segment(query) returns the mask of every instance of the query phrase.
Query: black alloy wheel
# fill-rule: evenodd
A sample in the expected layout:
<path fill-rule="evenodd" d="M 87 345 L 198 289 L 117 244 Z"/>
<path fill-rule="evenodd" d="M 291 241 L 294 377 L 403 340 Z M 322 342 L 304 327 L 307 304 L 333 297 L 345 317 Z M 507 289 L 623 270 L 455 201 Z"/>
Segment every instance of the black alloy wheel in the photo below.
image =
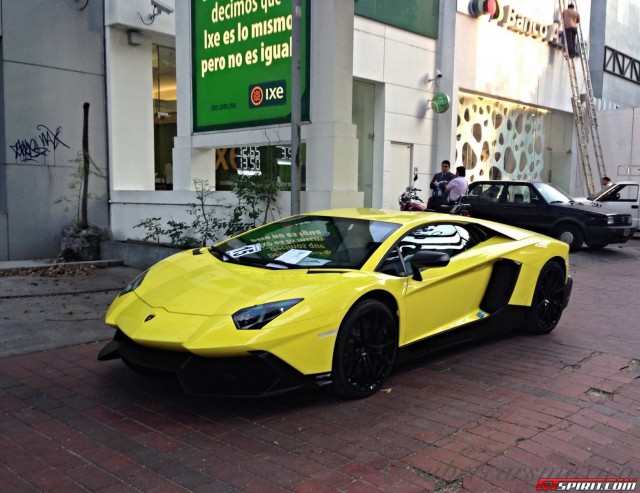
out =
<path fill-rule="evenodd" d="M 376 300 L 370 299 L 357 302 L 347 314 L 342 323 L 337 336 L 333 359 L 333 369 L 332 373 L 335 392 L 340 396 L 353 399 L 366 397 L 376 392 L 383 384 L 390 373 L 396 358 L 398 342 L 398 330 L 395 316 L 386 304 Z"/>
<path fill-rule="evenodd" d="M 563 270 L 558 263 L 551 261 L 545 265 L 540 273 L 536 286 L 531 306 L 528 312 L 526 330 L 531 333 L 536 334 L 543 334 L 551 332 L 557 325 L 564 309 L 564 297 L 566 278 Z"/>

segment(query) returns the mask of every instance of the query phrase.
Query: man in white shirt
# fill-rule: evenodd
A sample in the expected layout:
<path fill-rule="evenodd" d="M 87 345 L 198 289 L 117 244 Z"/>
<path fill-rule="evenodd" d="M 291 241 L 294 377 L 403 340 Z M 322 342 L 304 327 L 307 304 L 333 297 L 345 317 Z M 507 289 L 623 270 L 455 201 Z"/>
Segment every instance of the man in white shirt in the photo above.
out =
<path fill-rule="evenodd" d="M 462 197 L 467 195 L 468 191 L 468 183 L 465 177 L 466 173 L 464 166 L 457 166 L 456 169 L 456 177 L 448 183 L 445 189 L 448 195 L 448 204 L 454 203 Z"/>

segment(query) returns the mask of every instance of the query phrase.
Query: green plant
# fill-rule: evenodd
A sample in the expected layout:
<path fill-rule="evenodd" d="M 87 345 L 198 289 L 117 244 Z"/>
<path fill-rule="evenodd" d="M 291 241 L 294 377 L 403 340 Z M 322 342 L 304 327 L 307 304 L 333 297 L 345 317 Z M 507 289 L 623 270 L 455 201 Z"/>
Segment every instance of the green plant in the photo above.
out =
<path fill-rule="evenodd" d="M 167 221 L 168 228 L 161 227 L 160 218 L 154 217 L 145 219 L 135 226 L 145 230 L 144 241 L 151 240 L 158 243 L 164 235 L 171 239 L 171 245 L 186 248 L 210 244 L 224 237 L 235 235 L 265 223 L 270 217 L 275 219 L 277 193 L 279 189 L 277 181 L 272 174 L 253 176 L 239 175 L 235 182 L 233 191 L 237 199 L 237 203 L 226 216 L 221 218 L 217 216 L 218 201 L 215 196 L 216 192 L 206 179 L 194 179 L 194 187 L 196 195 L 196 202 L 188 204 L 187 212 L 192 218 L 191 224 L 171 220 Z M 188 236 L 190 231 L 195 236 Z"/>
<path fill-rule="evenodd" d="M 200 246 L 202 245 L 197 239 L 187 235 L 186 232 L 190 229 L 188 224 L 184 222 L 178 222 L 171 220 L 167 221 L 168 228 L 165 232 L 171 239 L 171 245 L 183 248 L 192 248 Z"/>
<path fill-rule="evenodd" d="M 134 228 L 142 228 L 145 230 L 145 234 L 143 238 L 144 241 L 148 241 L 150 240 L 157 243 L 160 243 L 161 236 L 164 234 L 164 230 L 163 230 L 160 222 L 162 218 L 154 217 L 144 219 L 139 223 L 134 226 Z"/>
<path fill-rule="evenodd" d="M 70 175 L 70 180 L 66 188 L 73 194 L 71 197 L 65 195 L 57 199 L 54 203 L 66 203 L 65 211 L 69 211 L 72 204 L 76 211 L 76 216 L 74 222 L 76 230 L 86 229 L 89 225 L 87 214 L 87 204 L 88 200 L 98 198 L 96 194 L 88 191 L 88 181 L 86 173 L 90 176 L 94 176 L 101 179 L 106 179 L 106 175 L 99 168 L 89 154 L 79 150 L 76 158 L 68 161 L 77 165 L 73 172 Z M 85 162 L 89 163 L 88 172 L 85 166 Z"/>
<path fill-rule="evenodd" d="M 197 202 L 188 204 L 187 212 L 193 219 L 191 226 L 203 246 L 216 240 L 219 231 L 225 228 L 226 222 L 222 219 L 216 217 L 216 209 L 209 203 L 215 198 L 215 191 L 207 180 L 199 179 L 194 179 L 194 186 Z M 217 201 L 214 205 L 218 205 Z"/>
<path fill-rule="evenodd" d="M 273 210 L 278 190 L 277 181 L 266 179 L 262 176 L 248 176 L 240 175 L 235 182 L 233 190 L 238 200 L 237 204 L 232 210 L 229 216 L 226 224 L 225 235 L 229 236 L 241 233 L 247 230 L 267 222 L 269 212 L 273 214 Z"/>

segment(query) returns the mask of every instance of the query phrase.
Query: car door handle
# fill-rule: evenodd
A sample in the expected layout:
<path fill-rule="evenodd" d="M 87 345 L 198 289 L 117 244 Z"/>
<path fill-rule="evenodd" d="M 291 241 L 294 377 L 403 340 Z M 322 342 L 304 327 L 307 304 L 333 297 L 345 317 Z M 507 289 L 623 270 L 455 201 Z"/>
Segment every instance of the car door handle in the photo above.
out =
<path fill-rule="evenodd" d="M 639 206 L 637 205 L 632 205 L 631 208 L 634 209 L 638 209 Z"/>

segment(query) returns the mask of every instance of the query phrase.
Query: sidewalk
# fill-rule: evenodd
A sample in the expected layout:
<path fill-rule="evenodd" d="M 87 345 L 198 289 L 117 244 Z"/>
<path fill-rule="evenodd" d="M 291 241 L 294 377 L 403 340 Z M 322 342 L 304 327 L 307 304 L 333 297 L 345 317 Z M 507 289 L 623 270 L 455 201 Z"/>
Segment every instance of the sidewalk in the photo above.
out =
<path fill-rule="evenodd" d="M 140 270 L 117 265 L 116 261 L 82 262 L 71 264 L 55 264 L 45 261 L 16 261 L 12 262 L 0 262 L 0 357 L 33 352 L 53 348 L 86 343 L 109 338 L 113 334 L 103 321 L 108 306 L 122 288 L 136 276 Z"/>

